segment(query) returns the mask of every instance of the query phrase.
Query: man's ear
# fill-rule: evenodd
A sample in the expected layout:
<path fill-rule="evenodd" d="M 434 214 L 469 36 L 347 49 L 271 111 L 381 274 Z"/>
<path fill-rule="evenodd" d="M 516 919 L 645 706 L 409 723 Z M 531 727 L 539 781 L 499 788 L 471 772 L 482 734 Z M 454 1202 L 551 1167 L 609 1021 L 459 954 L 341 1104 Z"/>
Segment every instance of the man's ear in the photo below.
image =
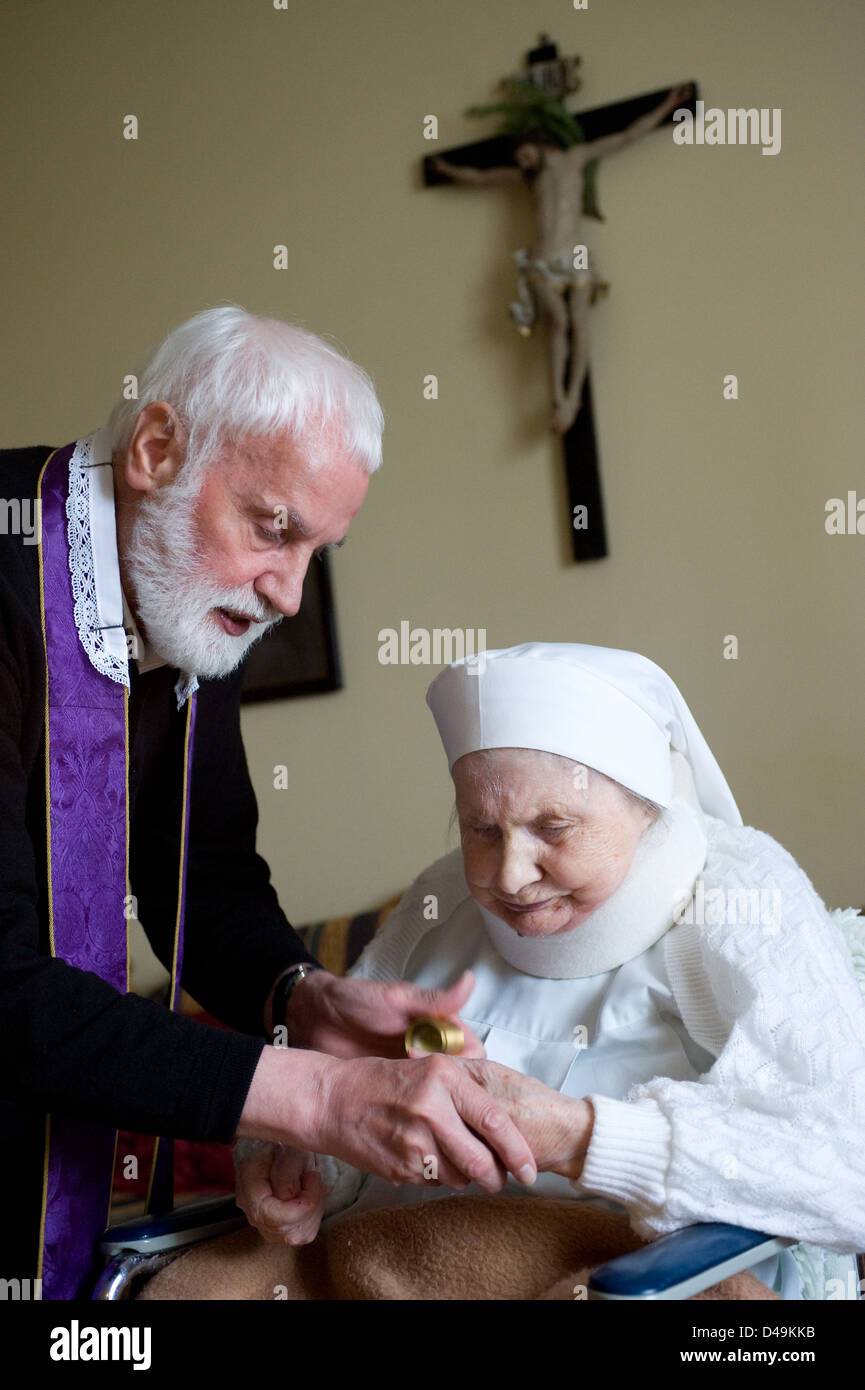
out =
<path fill-rule="evenodd" d="M 150 402 L 138 415 L 122 465 L 125 479 L 130 488 L 143 493 L 150 493 L 174 480 L 183 462 L 186 451 L 186 433 L 175 411 L 167 402 Z"/>

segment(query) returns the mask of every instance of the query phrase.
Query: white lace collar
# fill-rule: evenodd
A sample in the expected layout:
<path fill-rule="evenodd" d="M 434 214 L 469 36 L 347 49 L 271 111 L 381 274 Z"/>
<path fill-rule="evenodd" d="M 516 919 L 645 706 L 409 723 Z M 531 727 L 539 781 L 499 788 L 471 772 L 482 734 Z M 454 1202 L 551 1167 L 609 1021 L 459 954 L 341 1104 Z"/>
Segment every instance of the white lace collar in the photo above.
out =
<path fill-rule="evenodd" d="M 69 558 L 76 626 L 81 643 L 94 669 L 115 682 L 130 686 L 127 634 L 127 609 L 121 585 L 116 533 L 113 478 L 108 431 L 104 426 L 76 442 L 69 466 L 69 487 L 66 508 L 68 524 Z M 181 671 L 175 687 L 178 710 L 199 686 L 196 676 Z M 151 655 L 139 663 L 139 669 L 152 669 L 160 662 Z"/>

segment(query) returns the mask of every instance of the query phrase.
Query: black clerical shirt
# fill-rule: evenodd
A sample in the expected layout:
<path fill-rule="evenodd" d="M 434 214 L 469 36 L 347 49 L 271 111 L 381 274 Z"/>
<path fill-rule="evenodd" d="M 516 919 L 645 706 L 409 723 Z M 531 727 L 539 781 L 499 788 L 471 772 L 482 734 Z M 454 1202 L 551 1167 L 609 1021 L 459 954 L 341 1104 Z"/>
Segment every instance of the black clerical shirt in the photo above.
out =
<path fill-rule="evenodd" d="M 38 546 L 25 544 L 21 535 L 0 534 L 0 1185 L 8 1212 L 0 1231 L 0 1278 L 35 1276 L 41 1202 L 45 1112 L 67 1113 L 113 1127 L 194 1140 L 232 1141 L 264 1042 L 263 1005 L 276 976 L 295 962 L 312 960 L 278 904 L 265 861 L 255 851 L 257 811 L 240 733 L 239 698 L 242 670 L 222 681 L 200 682 L 192 769 L 183 986 L 201 1005 L 237 1032 L 220 1031 L 133 994 L 122 995 L 95 975 L 51 958 L 48 933 L 44 731 L 45 659 L 40 616 Z M 174 688 L 178 673 L 165 665 L 141 676 L 130 661 L 130 884 L 140 920 L 158 958 L 170 971 L 176 910 L 185 709 L 178 711 Z M 52 450 L 42 447 L 0 452 L 0 501 L 35 499 L 40 468 Z"/>

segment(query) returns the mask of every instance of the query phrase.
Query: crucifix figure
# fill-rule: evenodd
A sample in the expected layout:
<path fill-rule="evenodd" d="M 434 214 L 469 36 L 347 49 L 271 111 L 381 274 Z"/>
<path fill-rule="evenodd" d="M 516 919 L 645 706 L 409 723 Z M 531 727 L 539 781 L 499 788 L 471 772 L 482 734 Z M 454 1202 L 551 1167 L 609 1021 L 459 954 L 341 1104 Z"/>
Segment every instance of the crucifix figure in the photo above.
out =
<path fill-rule="evenodd" d="M 536 237 L 531 248 L 517 251 L 514 256 L 520 270 L 519 301 L 511 306 L 511 315 L 521 329 L 529 332 L 536 316 L 535 299 L 549 322 L 554 409 L 551 424 L 554 431 L 563 435 L 576 420 L 588 363 L 588 311 L 602 285 L 590 261 L 587 249 L 579 240 L 583 209 L 583 176 L 587 165 L 618 150 L 652 130 L 694 94 L 691 86 L 676 87 L 652 110 L 618 132 L 563 148 L 542 130 L 520 140 L 513 153 L 518 167 L 506 166 L 485 169 L 453 164 L 440 156 L 432 161 L 435 169 L 455 181 L 476 184 L 510 184 L 526 182 L 534 196 Z"/>
<path fill-rule="evenodd" d="M 575 69 L 579 59 L 559 59 L 556 46 L 542 36 L 541 46 L 528 54 L 529 74 L 504 80 L 509 99 L 485 108 L 471 108 L 471 114 L 502 113 L 506 118 L 501 135 L 425 160 L 426 184 L 454 181 L 469 184 L 528 184 L 535 205 L 535 234 L 531 248 L 518 250 L 514 257 L 519 270 L 518 300 L 511 305 L 511 315 L 522 333 L 529 333 L 539 313 L 548 321 L 553 398 L 552 429 L 564 437 L 576 559 L 593 558 L 607 554 L 588 377 L 588 312 L 597 297 L 607 288 L 599 278 L 587 248 L 580 240 L 582 217 L 599 215 L 595 192 L 597 161 L 657 128 L 678 107 L 691 105 L 697 93 L 693 84 L 587 112 L 577 118 L 563 105 L 562 95 L 577 88 Z"/>

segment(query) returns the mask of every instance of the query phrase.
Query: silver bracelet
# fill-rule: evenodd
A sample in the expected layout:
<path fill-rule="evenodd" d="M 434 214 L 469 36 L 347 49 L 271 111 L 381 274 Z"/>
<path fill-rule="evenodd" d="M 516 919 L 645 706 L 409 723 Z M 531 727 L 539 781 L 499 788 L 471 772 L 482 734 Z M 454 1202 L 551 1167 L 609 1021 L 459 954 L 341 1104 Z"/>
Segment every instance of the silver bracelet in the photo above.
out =
<path fill-rule="evenodd" d="M 291 967 L 279 978 L 274 989 L 272 1004 L 272 1016 L 273 1022 L 272 1033 L 279 1026 L 286 1026 L 285 1021 L 288 1003 L 292 992 L 299 981 L 305 978 L 310 974 L 325 969 L 320 964 L 305 962 Z"/>

